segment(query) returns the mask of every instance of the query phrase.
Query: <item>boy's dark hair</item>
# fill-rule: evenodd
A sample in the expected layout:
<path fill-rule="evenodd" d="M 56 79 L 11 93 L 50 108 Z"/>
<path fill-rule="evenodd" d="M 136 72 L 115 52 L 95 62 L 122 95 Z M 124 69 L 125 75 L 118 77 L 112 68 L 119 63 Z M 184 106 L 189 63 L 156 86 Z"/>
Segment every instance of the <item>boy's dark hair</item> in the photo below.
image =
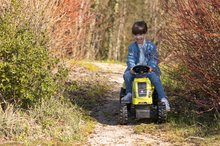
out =
<path fill-rule="evenodd" d="M 133 24 L 132 29 L 132 33 L 133 35 L 142 34 L 146 34 L 148 29 L 147 25 L 145 21 L 137 21 Z"/>

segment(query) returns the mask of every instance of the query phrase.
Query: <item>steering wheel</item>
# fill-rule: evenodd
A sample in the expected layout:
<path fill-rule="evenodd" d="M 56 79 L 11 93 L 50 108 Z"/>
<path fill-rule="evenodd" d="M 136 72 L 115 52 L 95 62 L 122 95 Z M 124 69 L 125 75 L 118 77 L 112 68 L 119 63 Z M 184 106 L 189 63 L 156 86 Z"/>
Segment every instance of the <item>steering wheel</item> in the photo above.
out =
<path fill-rule="evenodd" d="M 135 65 L 137 66 L 133 67 L 133 71 L 136 73 L 140 74 L 147 73 L 150 71 L 150 67 L 145 65 Z"/>

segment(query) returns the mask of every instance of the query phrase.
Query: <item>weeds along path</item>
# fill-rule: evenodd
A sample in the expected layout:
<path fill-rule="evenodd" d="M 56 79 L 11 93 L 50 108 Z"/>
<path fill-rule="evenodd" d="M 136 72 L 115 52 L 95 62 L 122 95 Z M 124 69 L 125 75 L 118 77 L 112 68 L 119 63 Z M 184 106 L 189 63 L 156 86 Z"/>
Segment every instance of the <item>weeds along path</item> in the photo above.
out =
<path fill-rule="evenodd" d="M 152 136 L 149 134 L 136 134 L 133 129 L 133 127 L 137 124 L 142 124 L 140 123 L 135 123 L 132 121 L 128 122 L 131 124 L 125 125 L 121 125 L 118 123 L 119 111 L 119 94 L 121 85 L 123 81 L 123 73 L 125 69 L 125 66 L 119 64 L 99 63 L 93 63 L 97 66 L 102 69 L 102 73 L 103 77 L 107 78 L 109 82 L 113 87 L 111 91 L 107 93 L 106 94 L 105 99 L 103 103 L 95 108 L 93 112 L 94 113 L 93 117 L 97 120 L 96 126 L 93 133 L 89 136 L 88 141 L 88 145 L 93 145 L 91 146 L 100 145 L 113 145 L 111 146 L 120 145 L 132 146 L 137 145 L 149 145 L 156 146 L 160 145 L 162 146 L 166 146 L 173 145 L 169 143 L 164 141 L 159 137 Z"/>

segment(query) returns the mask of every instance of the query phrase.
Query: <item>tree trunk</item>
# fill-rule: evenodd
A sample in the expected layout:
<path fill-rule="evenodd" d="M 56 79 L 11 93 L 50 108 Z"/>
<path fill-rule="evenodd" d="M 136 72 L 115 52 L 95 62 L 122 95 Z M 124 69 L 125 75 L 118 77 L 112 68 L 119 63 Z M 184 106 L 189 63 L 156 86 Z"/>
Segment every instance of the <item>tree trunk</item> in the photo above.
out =
<path fill-rule="evenodd" d="M 92 15 L 92 18 L 90 26 L 90 30 L 88 32 L 88 41 L 87 39 L 88 44 L 88 48 L 89 50 L 87 54 L 87 59 L 91 59 L 92 60 L 96 59 L 95 56 L 96 58 L 95 52 L 96 52 L 100 49 L 98 48 L 97 48 L 95 44 L 97 43 L 96 41 L 97 35 L 99 35 L 97 31 L 96 32 L 95 28 L 97 24 L 96 24 L 98 20 L 97 19 L 97 15 L 100 15 L 98 14 L 95 15 L 95 12 L 93 17 Z M 97 12 L 100 4 L 100 0 L 95 0 L 95 2 L 94 11 Z"/>
<path fill-rule="evenodd" d="M 120 52 L 122 52 L 122 55 L 120 59 L 121 61 L 125 59 L 124 58 L 126 55 L 127 48 L 126 43 L 126 28 L 125 30 L 126 26 L 125 22 L 126 24 L 126 18 L 125 20 L 127 13 L 127 0 L 124 0 L 123 7 L 123 40 L 122 44 L 123 48 L 121 49 L 124 49 Z"/>
<path fill-rule="evenodd" d="M 73 57 L 76 58 L 79 56 L 79 52 L 81 52 L 81 37 L 83 28 L 82 28 L 84 16 L 84 10 L 83 12 L 86 2 L 85 0 L 82 0 L 81 3 L 79 12 L 78 19 L 76 22 L 76 29 L 75 31 L 76 33 L 75 37 L 76 35 L 76 40 L 74 41 L 75 45 L 74 43 Z"/>
<path fill-rule="evenodd" d="M 116 45 L 115 47 L 114 60 L 120 60 L 122 55 L 121 56 L 121 52 L 124 52 L 120 50 L 123 49 L 125 49 L 120 46 L 125 46 L 121 44 L 124 43 L 122 39 L 123 39 L 122 34 L 124 34 L 125 22 L 125 16 L 126 12 L 125 10 L 126 0 L 122 0 L 121 4 L 120 15 L 119 22 L 119 26 L 117 34 Z"/>
<path fill-rule="evenodd" d="M 117 18 L 119 10 L 119 0 L 116 0 L 114 4 L 113 20 L 111 29 L 110 30 L 109 46 L 108 59 L 110 59 L 110 60 L 115 58 L 116 57 L 117 59 L 117 55 L 118 54 L 114 55 L 115 51 L 115 47 L 114 45 L 116 40 L 114 38 L 115 34 L 116 36 L 117 22 Z"/>

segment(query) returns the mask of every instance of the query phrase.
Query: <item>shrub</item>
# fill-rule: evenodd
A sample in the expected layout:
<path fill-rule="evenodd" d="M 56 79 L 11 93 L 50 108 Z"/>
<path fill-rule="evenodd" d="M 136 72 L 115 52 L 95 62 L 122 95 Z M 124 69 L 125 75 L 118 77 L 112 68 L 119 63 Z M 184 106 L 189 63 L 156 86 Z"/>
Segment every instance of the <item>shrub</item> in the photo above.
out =
<path fill-rule="evenodd" d="M 219 35 L 220 33 L 219 29 L 220 25 L 219 9 L 220 3 L 218 0 L 212 0 L 202 1 L 188 0 L 186 1 L 166 1 L 166 10 L 167 14 L 166 20 L 168 20 L 166 28 L 163 34 L 164 39 L 164 43 L 163 45 L 169 48 L 175 52 L 176 57 L 185 69 L 181 74 L 181 76 L 184 80 L 183 84 L 187 83 L 188 87 L 187 89 L 192 94 L 187 98 L 191 101 L 195 103 L 200 111 L 205 111 L 216 110 L 220 109 L 219 96 L 219 70 L 220 72 L 219 63 L 220 63 L 219 56 L 219 43 L 220 39 Z"/>
<path fill-rule="evenodd" d="M 3 102 L 13 102 L 22 107 L 27 107 L 33 104 L 41 99 L 46 98 L 53 96 L 57 93 L 60 88 L 59 82 L 63 79 L 64 71 L 59 67 L 57 67 L 58 61 L 50 55 L 48 51 L 45 46 L 46 38 L 42 32 L 39 36 L 34 35 L 31 28 L 26 20 L 19 16 L 19 5 L 14 4 L 4 15 L 0 16 L 0 91 L 2 98 Z M 58 69 L 58 73 L 51 73 L 56 66 Z"/>

